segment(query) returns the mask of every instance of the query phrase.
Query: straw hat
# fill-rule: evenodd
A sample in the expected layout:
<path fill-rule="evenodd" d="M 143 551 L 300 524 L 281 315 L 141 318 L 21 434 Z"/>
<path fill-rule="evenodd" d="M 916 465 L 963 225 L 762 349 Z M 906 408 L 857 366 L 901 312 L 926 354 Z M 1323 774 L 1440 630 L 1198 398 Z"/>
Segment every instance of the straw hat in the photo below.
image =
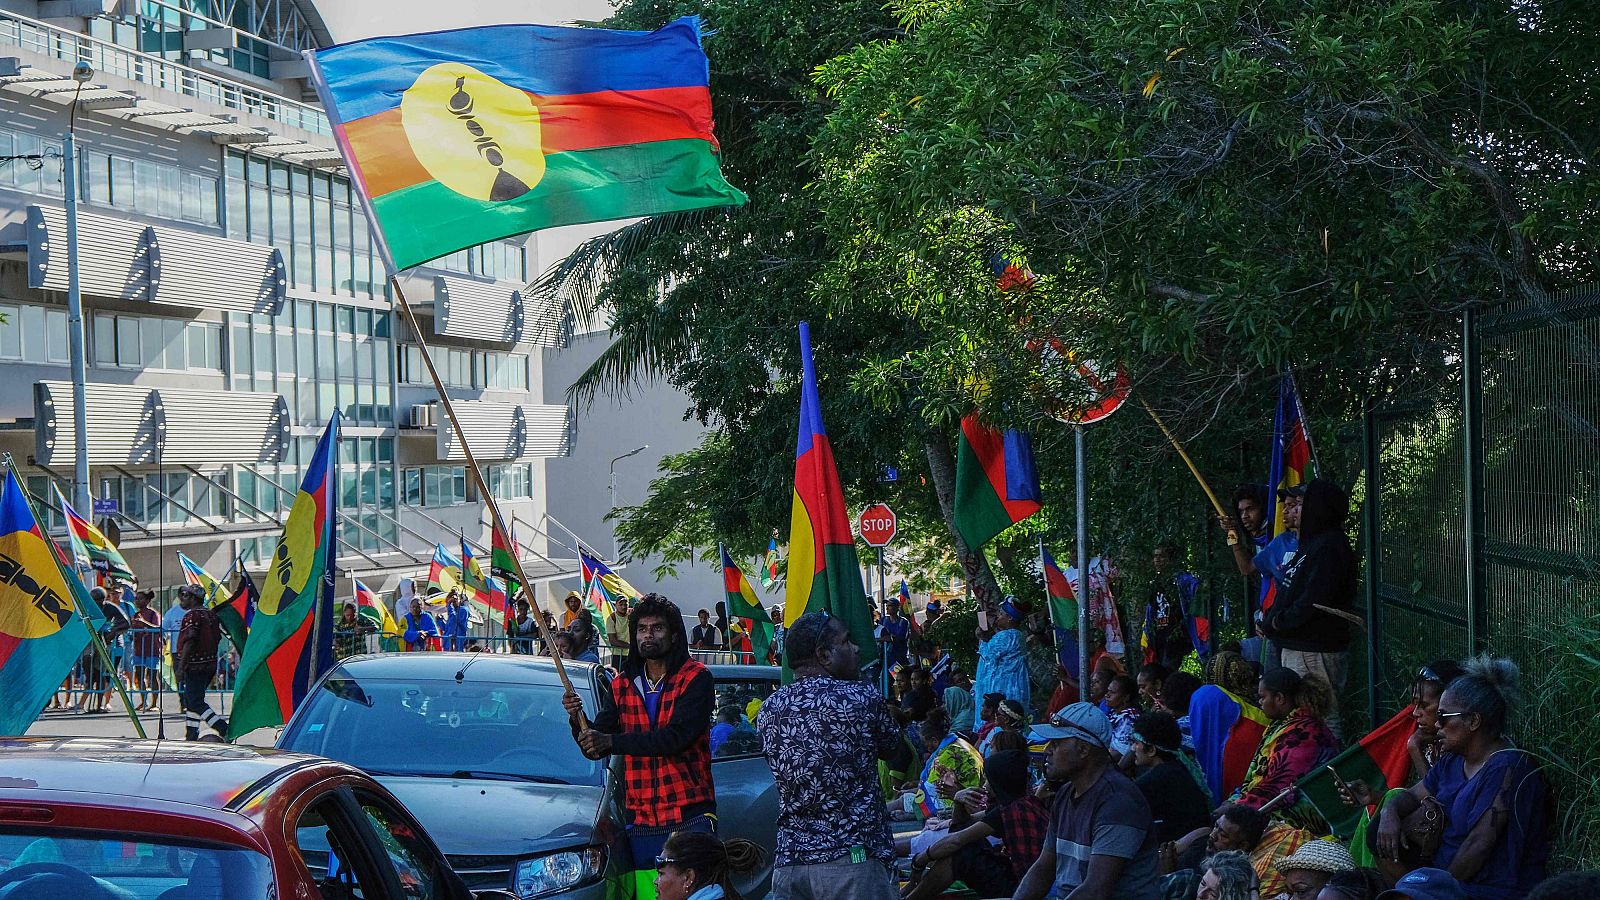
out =
<path fill-rule="evenodd" d="M 1331 840 L 1320 839 L 1307 842 L 1292 854 L 1275 861 L 1274 866 L 1280 874 L 1295 870 L 1334 873 L 1356 869 L 1355 861 L 1347 849 L 1341 844 Z"/>

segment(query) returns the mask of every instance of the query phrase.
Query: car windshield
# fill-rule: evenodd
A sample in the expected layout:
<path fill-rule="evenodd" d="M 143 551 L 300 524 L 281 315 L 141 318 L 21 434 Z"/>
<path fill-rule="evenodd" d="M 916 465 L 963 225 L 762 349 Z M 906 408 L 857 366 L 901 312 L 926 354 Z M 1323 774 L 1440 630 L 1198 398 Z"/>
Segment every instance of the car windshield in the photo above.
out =
<path fill-rule="evenodd" d="M 102 837 L 74 832 L 8 828 L 0 830 L 0 898 L 118 898 L 122 900 L 156 900 L 163 897 L 254 900 L 275 896 L 270 863 L 265 856 L 250 850 L 191 843 L 164 837 L 129 835 Z"/>
<path fill-rule="evenodd" d="M 520 684 L 474 681 L 359 678 L 340 670 L 325 680 L 278 743 L 284 749 L 324 756 L 355 765 L 377 776 L 404 775 L 596 785 L 603 781 L 603 765 L 584 757 L 573 740 L 559 684 Z"/>

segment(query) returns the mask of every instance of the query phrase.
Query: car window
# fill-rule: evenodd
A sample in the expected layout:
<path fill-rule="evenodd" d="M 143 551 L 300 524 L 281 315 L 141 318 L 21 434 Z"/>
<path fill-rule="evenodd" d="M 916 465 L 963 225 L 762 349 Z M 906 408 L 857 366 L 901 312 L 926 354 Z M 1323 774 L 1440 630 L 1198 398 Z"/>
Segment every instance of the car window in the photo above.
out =
<path fill-rule="evenodd" d="M 46 890 L 51 897 L 83 896 L 91 892 L 89 880 L 99 887 L 103 896 L 134 900 L 154 900 L 176 896 L 201 900 L 266 900 L 275 896 L 270 862 L 264 855 L 245 849 L 191 842 L 166 836 L 122 834 L 112 837 L 52 829 L 0 828 L 0 897 L 44 896 Z"/>
<path fill-rule="evenodd" d="M 295 844 L 320 893 L 323 900 L 378 900 L 385 897 L 384 890 L 373 875 L 352 862 L 356 857 L 347 849 L 336 820 L 338 816 L 335 796 L 330 794 L 327 798 L 307 808 L 296 823 Z"/>
<path fill-rule="evenodd" d="M 323 681 L 279 741 L 279 747 L 345 761 L 376 775 L 458 777 L 515 780 L 562 784 L 600 785 L 603 780 L 603 764 L 585 758 L 572 738 L 559 684 L 521 684 L 474 681 L 360 678 L 340 671 Z"/>
<path fill-rule="evenodd" d="M 426 900 L 447 895 L 447 891 L 440 882 L 439 860 L 426 843 L 419 838 L 414 824 L 405 816 L 393 810 L 387 803 L 357 791 L 356 798 L 363 812 L 375 831 L 398 875 L 405 897 Z"/>
<path fill-rule="evenodd" d="M 718 679 L 716 686 L 716 701 L 714 705 L 711 738 L 712 755 L 717 758 L 747 756 L 762 753 L 762 745 L 753 725 L 760 705 L 778 686 L 776 682 L 763 679 Z"/>

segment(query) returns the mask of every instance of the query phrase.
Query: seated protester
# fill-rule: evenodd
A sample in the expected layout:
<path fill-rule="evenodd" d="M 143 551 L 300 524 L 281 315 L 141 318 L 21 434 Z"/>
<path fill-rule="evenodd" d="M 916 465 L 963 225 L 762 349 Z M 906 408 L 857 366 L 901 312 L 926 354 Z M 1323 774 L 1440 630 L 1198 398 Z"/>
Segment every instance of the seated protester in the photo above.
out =
<path fill-rule="evenodd" d="M 999 705 L 1006 699 L 1003 694 L 991 692 L 982 696 L 977 715 L 977 728 L 974 739 L 981 745 L 991 731 L 998 727 L 997 720 Z"/>
<path fill-rule="evenodd" d="M 1190 720 L 1190 709 L 1192 696 L 1202 687 L 1201 681 L 1191 673 L 1179 671 L 1171 674 L 1164 680 L 1160 696 L 1157 699 L 1154 708 L 1170 713 L 1176 720 L 1182 736 L 1183 744 L 1186 748 L 1193 749 Z"/>
<path fill-rule="evenodd" d="M 1211 821 L 1209 800 L 1204 785 L 1204 778 L 1188 751 L 1181 748 L 1181 736 L 1175 719 L 1168 713 L 1152 712 L 1141 715 L 1134 724 L 1131 751 L 1138 771 L 1134 779 L 1150 806 L 1158 838 L 1163 843 L 1175 841 L 1195 830 L 1207 828 Z"/>
<path fill-rule="evenodd" d="M 1521 898 L 1544 877 L 1550 849 L 1551 797 L 1535 759 L 1515 746 L 1506 734 L 1508 718 L 1521 703 L 1520 671 L 1509 659 L 1478 656 L 1464 664 L 1465 674 L 1454 680 L 1440 698 L 1437 714 L 1443 753 L 1424 779 L 1406 792 L 1392 796 L 1380 814 L 1375 843 L 1379 859 L 1398 860 L 1404 847 L 1403 820 L 1431 800 L 1440 805 L 1444 829 L 1430 865 L 1449 871 L 1475 900 Z"/>
<path fill-rule="evenodd" d="M 1260 710 L 1271 720 L 1242 782 L 1230 800 L 1265 811 L 1283 811 L 1296 803 L 1295 784 L 1333 758 L 1341 748 L 1325 720 L 1333 705 L 1332 690 L 1327 681 L 1315 674 L 1302 676 L 1284 666 L 1264 673 L 1259 683 Z"/>
<path fill-rule="evenodd" d="M 1172 674 L 1172 670 L 1158 662 L 1146 663 L 1139 669 L 1136 679 L 1138 691 L 1138 702 L 1145 709 L 1154 709 L 1158 703 L 1165 680 Z"/>
<path fill-rule="evenodd" d="M 1231 803 L 1219 810 L 1210 829 L 1198 829 L 1173 844 L 1161 847 L 1162 872 L 1197 871 L 1204 856 L 1226 850 L 1236 850 L 1247 854 L 1256 872 L 1263 898 L 1275 898 L 1283 889 L 1284 881 L 1274 864 L 1313 838 L 1309 833 L 1282 822 L 1270 823 L 1266 815 L 1246 806 Z"/>
<path fill-rule="evenodd" d="M 1334 874 L 1356 870 L 1354 861 L 1346 848 L 1335 840 L 1319 839 L 1307 842 L 1291 855 L 1278 860 L 1275 865 L 1284 878 L 1284 892 L 1278 895 L 1277 900 L 1317 900 L 1319 894 Z"/>
<path fill-rule="evenodd" d="M 962 789 L 978 787 L 982 782 L 983 761 L 977 750 L 962 737 L 951 730 L 948 712 L 941 706 L 934 708 L 923 722 L 924 739 L 929 742 L 930 750 L 916 790 L 916 802 L 924 817 L 946 819 L 952 812 L 954 795 Z M 942 827 L 946 821 L 937 826 L 930 820 L 929 827 Z"/>
<path fill-rule="evenodd" d="M 985 764 L 985 790 L 965 789 L 956 795 L 952 821 L 947 835 L 912 857 L 913 884 L 905 900 L 926 900 L 940 896 L 957 880 L 982 897 L 1010 896 L 1040 853 L 1049 823 L 1049 811 L 1029 793 L 1029 758 L 1026 751 L 1010 750 L 993 754 Z"/>
<path fill-rule="evenodd" d="M 1407 744 L 1415 776 L 1420 781 L 1438 760 L 1441 754 L 1440 743 L 1441 737 L 1438 718 L 1439 702 L 1446 687 L 1465 671 L 1455 660 L 1441 659 L 1430 663 L 1420 669 L 1412 687 L 1412 715 L 1417 727 Z"/>
<path fill-rule="evenodd" d="M 965 672 L 959 665 L 952 664 L 947 666 L 945 678 L 947 684 L 939 694 L 942 702 L 951 716 L 953 730 L 969 736 L 973 733 L 975 708 L 971 688 L 971 682 Z"/>
<path fill-rule="evenodd" d="M 1206 776 L 1213 802 L 1220 803 L 1241 783 L 1268 724 L 1268 719 L 1255 705 L 1258 685 L 1256 673 L 1237 653 L 1223 651 L 1214 655 L 1207 666 L 1207 683 L 1195 691 L 1190 700 L 1190 728 L 1196 758 Z"/>
<path fill-rule="evenodd" d="M 1120 900 L 1154 900 L 1158 894 L 1155 834 L 1148 805 L 1138 788 L 1115 768 L 1108 754 L 1112 728 L 1101 710 L 1082 701 L 1062 709 L 1045 725 L 1032 728 L 1029 740 L 1046 742 L 1046 775 L 1051 781 L 1062 785 L 1057 794 L 1048 831 L 1039 858 L 1025 874 L 1013 896 L 1014 900 L 1042 900 L 1046 897 L 1113 898 Z"/>
<path fill-rule="evenodd" d="M 1389 882 L 1374 868 L 1357 868 L 1333 874 L 1317 896 L 1315 900 L 1374 900 L 1385 891 Z"/>
<path fill-rule="evenodd" d="M 1134 721 L 1142 712 L 1139 703 L 1138 685 L 1134 678 L 1126 675 L 1115 675 L 1110 681 L 1103 704 L 1112 728 L 1111 750 L 1114 759 L 1118 759 L 1130 749 Z"/>
<path fill-rule="evenodd" d="M 1440 869 L 1426 867 L 1413 870 L 1397 880 L 1395 887 L 1376 895 L 1381 900 L 1467 900 L 1468 894 L 1459 881 L 1448 872 Z M 1553 900 L 1558 897 L 1567 900 L 1586 895 L 1579 893 L 1561 893 L 1549 895 L 1541 900 Z M 1536 900 L 1536 894 L 1529 894 L 1526 900 Z"/>
<path fill-rule="evenodd" d="M 1201 864 L 1201 874 L 1197 888 L 1194 893 L 1184 897 L 1184 900 L 1194 897 L 1198 900 L 1259 900 L 1259 880 L 1247 856 L 1240 851 L 1221 851 L 1206 857 Z"/>
<path fill-rule="evenodd" d="M 1563 900 L 1574 897 L 1600 897 L 1600 873 L 1589 871 L 1573 871 L 1552 876 L 1539 883 L 1527 896 L 1525 900 Z"/>
<path fill-rule="evenodd" d="M 931 679 L 927 670 L 917 666 L 908 667 L 909 690 L 902 697 L 901 706 L 908 714 L 910 721 L 921 722 L 932 708 L 939 703 L 939 699 L 931 687 Z"/>
<path fill-rule="evenodd" d="M 1001 732 L 1008 731 L 1021 735 L 1028 722 L 1027 717 L 1020 703 L 1007 698 L 1000 703 L 995 718 L 995 727 L 978 745 L 980 754 L 986 756 L 990 752 L 995 736 Z"/>
<path fill-rule="evenodd" d="M 711 753 L 714 757 L 736 755 L 762 751 L 756 730 L 744 718 L 738 705 L 730 704 L 719 708 L 716 715 L 716 721 L 711 728 L 709 735 Z"/>

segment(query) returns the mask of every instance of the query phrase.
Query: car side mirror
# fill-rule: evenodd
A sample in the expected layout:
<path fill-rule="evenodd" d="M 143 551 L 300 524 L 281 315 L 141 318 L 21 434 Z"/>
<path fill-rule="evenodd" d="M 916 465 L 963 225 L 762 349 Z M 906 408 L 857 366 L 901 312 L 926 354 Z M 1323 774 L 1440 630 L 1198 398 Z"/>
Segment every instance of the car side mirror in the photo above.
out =
<path fill-rule="evenodd" d="M 488 890 L 473 892 L 473 900 L 520 900 L 518 895 L 508 891 L 499 889 L 490 889 Z"/>

